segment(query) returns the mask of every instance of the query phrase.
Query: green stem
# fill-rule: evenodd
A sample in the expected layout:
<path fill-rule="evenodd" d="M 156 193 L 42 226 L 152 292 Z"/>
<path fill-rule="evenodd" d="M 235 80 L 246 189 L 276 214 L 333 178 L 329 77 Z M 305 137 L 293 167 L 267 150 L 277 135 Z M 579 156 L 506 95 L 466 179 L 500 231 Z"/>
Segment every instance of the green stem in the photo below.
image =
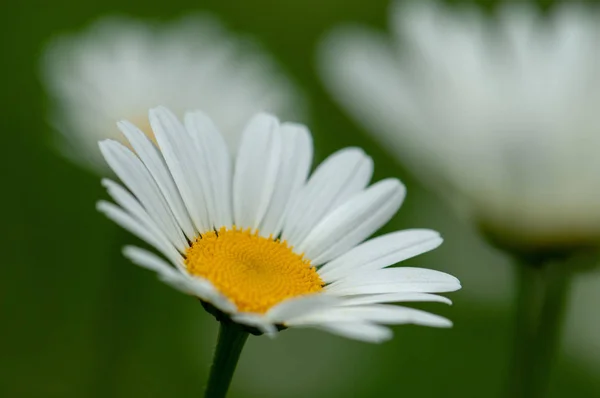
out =
<path fill-rule="evenodd" d="M 236 324 L 231 322 L 221 322 L 219 331 L 218 340 L 212 364 L 207 388 L 205 392 L 205 398 L 220 398 L 225 397 L 232 379 L 239 357 L 249 334 L 248 332 L 244 330 Z"/>
<path fill-rule="evenodd" d="M 545 396 L 551 374 L 552 366 L 559 346 L 562 329 L 562 324 L 565 316 L 569 291 L 572 280 L 569 265 L 555 263 L 547 265 L 545 275 L 545 281 L 546 293 L 541 310 L 539 322 L 539 327 L 537 335 L 535 372 L 533 380 L 534 384 L 534 391 L 538 391 L 538 396 Z"/>
<path fill-rule="evenodd" d="M 553 262 L 545 264 L 518 263 L 518 285 L 514 348 L 508 396 L 518 398 L 536 398 L 545 396 L 555 355 L 557 350 L 571 277 L 569 266 L 562 263 Z"/>

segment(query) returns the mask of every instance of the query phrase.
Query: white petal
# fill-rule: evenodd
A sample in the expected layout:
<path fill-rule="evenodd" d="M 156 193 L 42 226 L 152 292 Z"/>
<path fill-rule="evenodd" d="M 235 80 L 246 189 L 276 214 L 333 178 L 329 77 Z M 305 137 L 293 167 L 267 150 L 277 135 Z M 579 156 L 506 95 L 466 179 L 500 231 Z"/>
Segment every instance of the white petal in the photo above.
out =
<path fill-rule="evenodd" d="M 136 155 L 123 145 L 115 141 L 106 140 L 99 143 L 100 149 L 107 162 L 117 175 L 136 197 L 144 207 L 150 216 L 169 239 L 174 244 L 178 247 L 185 247 L 187 243 L 180 228 L 175 219 L 166 201 L 148 170 Z"/>
<path fill-rule="evenodd" d="M 231 181 L 232 177 L 232 168 L 229 150 L 224 139 L 210 118 L 200 111 L 185 114 L 185 126 L 199 153 L 195 156 L 199 160 L 203 160 L 202 165 L 207 168 L 200 175 L 206 177 L 210 194 L 209 208 L 213 211 L 208 215 L 213 222 L 213 226 L 217 228 L 223 226 L 232 227 Z"/>
<path fill-rule="evenodd" d="M 326 287 L 326 292 L 337 296 L 367 294 L 410 292 L 424 292 L 428 293 L 447 292 L 455 291 L 461 288 L 459 280 L 451 275 L 438 271 L 423 268 L 403 267 L 398 267 L 379 270 L 374 272 L 370 272 L 355 274 L 344 279 L 338 282 L 334 282 Z"/>
<path fill-rule="evenodd" d="M 162 281 L 180 290 L 182 290 L 184 283 L 187 278 L 185 274 L 167 263 L 163 259 L 152 253 L 143 249 L 133 246 L 126 246 L 123 250 L 124 256 L 130 259 L 135 264 L 153 271 L 157 273 Z M 184 290 L 184 292 L 190 294 L 189 289 Z"/>
<path fill-rule="evenodd" d="M 278 128 L 279 123 L 277 119 L 267 114 L 259 114 L 252 119 L 244 130 L 235 166 L 235 171 L 233 179 L 233 198 L 234 220 L 236 227 L 258 229 L 267 210 L 272 197 L 281 157 L 281 138 Z"/>
<path fill-rule="evenodd" d="M 289 207 L 290 199 L 295 197 L 305 182 L 309 173 L 313 155 L 312 138 L 307 128 L 301 125 L 289 123 L 283 123 L 280 127 L 282 146 L 281 162 L 279 168 L 273 194 L 267 211 L 260 227 L 260 232 L 262 236 L 278 236 L 283 225 L 285 210 Z"/>
<path fill-rule="evenodd" d="M 204 278 L 197 276 L 186 274 L 188 277 L 186 282 L 190 288 L 194 295 L 211 304 L 221 311 L 229 314 L 237 312 L 237 308 L 236 305 L 220 292 L 216 288 L 210 281 Z"/>
<path fill-rule="evenodd" d="M 290 299 L 284 301 L 271 308 L 266 314 L 266 318 L 273 323 L 285 323 L 286 320 L 306 315 L 313 312 L 341 304 L 341 300 L 336 297 L 324 295 L 314 294 Z"/>
<path fill-rule="evenodd" d="M 166 236 L 151 218 L 146 211 L 133 195 L 132 195 L 124 188 L 115 182 L 104 178 L 101 183 L 107 188 L 108 192 L 115 201 L 118 204 L 136 220 L 141 223 L 144 228 L 148 230 L 148 232 L 154 236 L 159 237 L 161 241 L 167 242 L 169 240 Z M 183 253 L 187 245 L 176 248 Z"/>
<path fill-rule="evenodd" d="M 373 305 L 369 305 L 350 307 L 340 307 L 308 315 L 288 322 L 290 325 L 294 325 L 342 322 L 371 322 L 389 324 L 415 324 L 434 327 L 452 327 L 452 322 L 443 317 L 420 310 L 392 305 L 377 304 Z"/>
<path fill-rule="evenodd" d="M 334 323 L 323 323 L 313 326 L 316 328 L 344 337 L 361 341 L 373 343 L 381 343 L 391 339 L 393 336 L 391 329 L 380 325 L 362 322 L 336 322 Z"/>
<path fill-rule="evenodd" d="M 277 332 L 277 328 L 273 324 L 267 320 L 262 316 L 256 314 L 250 313 L 236 313 L 231 316 L 231 319 L 235 322 L 257 328 L 262 332 L 266 334 L 270 337 L 275 337 Z"/>
<path fill-rule="evenodd" d="M 386 179 L 375 184 L 340 206 L 319 223 L 310 233 L 304 241 L 294 249 L 299 253 L 304 253 L 311 261 L 312 265 L 319 265 L 340 255 L 365 239 L 386 223 L 396 213 L 405 197 L 406 189 L 397 179 Z"/>
<path fill-rule="evenodd" d="M 105 214 L 110 219 L 123 228 L 127 230 L 142 240 L 154 247 L 166 256 L 171 261 L 176 265 L 181 257 L 180 253 L 175 248 L 163 235 L 153 235 L 144 225 L 122 209 L 114 204 L 104 201 L 97 202 L 97 210 Z"/>
<path fill-rule="evenodd" d="M 443 241 L 438 232 L 424 229 L 411 229 L 391 233 L 372 239 L 361 244 L 332 261 L 322 266 L 319 270 L 320 277 L 327 283 L 343 278 L 355 272 L 374 271 L 394 264 L 431 250 L 439 246 Z"/>
<path fill-rule="evenodd" d="M 199 233 L 211 229 L 211 225 L 203 191 L 203 184 L 199 174 L 207 172 L 196 158 L 199 154 L 193 152 L 194 146 L 184 127 L 173 113 L 163 107 L 159 107 L 150 110 L 149 115 L 151 125 L 162 154 L 195 226 Z"/>
<path fill-rule="evenodd" d="M 403 302 L 441 302 L 450 305 L 452 304 L 451 300 L 445 297 L 433 294 L 421 293 L 401 292 L 402 293 L 375 294 L 348 298 L 344 300 L 341 305 L 346 306 L 351 306 L 373 304 Z"/>
<path fill-rule="evenodd" d="M 230 313 L 236 311 L 236 307 L 220 293 L 215 288 L 208 280 L 198 277 L 176 270 L 166 263 L 163 259 L 148 251 L 134 246 L 129 246 L 124 249 L 124 255 L 134 263 L 145 268 L 152 270 L 158 273 L 161 280 L 167 284 L 187 294 L 195 296 L 214 305 L 223 312 Z"/>
<path fill-rule="evenodd" d="M 122 121 L 116 124 L 129 142 L 131 146 L 144 164 L 156 182 L 169 206 L 175 218 L 189 241 L 193 241 L 195 237 L 195 232 L 191 220 L 171 175 L 160 153 L 148 137 L 144 133 L 131 123 L 127 121 Z"/>
<path fill-rule="evenodd" d="M 365 188 L 371 178 L 373 170 L 373 161 L 360 148 L 345 148 L 331 155 L 322 163 L 317 168 L 306 184 L 298 193 L 291 204 L 285 218 L 282 234 L 282 238 L 292 245 L 298 245 L 310 232 L 326 215 L 355 194 Z"/>
<path fill-rule="evenodd" d="M 237 309 L 236 305 L 220 292 L 216 288 L 211 282 L 206 279 L 196 276 L 191 276 L 190 274 L 188 281 L 198 296 L 204 301 L 208 302 L 221 311 L 228 314 L 236 313 Z M 200 296 L 201 292 L 205 296 Z"/>

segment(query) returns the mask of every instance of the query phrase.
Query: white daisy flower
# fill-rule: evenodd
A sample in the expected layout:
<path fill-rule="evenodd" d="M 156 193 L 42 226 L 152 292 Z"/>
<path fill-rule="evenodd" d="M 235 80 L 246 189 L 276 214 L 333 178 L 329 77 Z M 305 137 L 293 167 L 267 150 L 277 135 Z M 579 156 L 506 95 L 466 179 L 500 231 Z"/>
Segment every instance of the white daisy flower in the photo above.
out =
<path fill-rule="evenodd" d="M 405 195 L 405 187 L 397 179 L 386 179 L 368 186 L 373 170 L 373 161 L 359 148 L 342 149 L 328 158 L 308 177 L 313 152 L 311 135 L 304 125 L 280 122 L 266 113 L 254 116 L 243 131 L 237 155 L 234 160 L 221 134 L 208 116 L 200 112 L 186 113 L 183 125 L 173 113 L 161 107 L 150 111 L 149 119 L 158 147 L 139 129 L 129 122 L 120 122 L 118 126 L 129 142 L 128 147 L 114 140 L 101 141 L 100 148 L 107 162 L 126 187 L 109 180 L 102 181 L 116 203 L 100 202 L 97 208 L 114 221 L 151 245 L 169 261 L 141 248 L 127 247 L 124 254 L 135 263 L 157 272 L 163 281 L 186 293 L 200 298 L 207 309 L 221 320 L 225 317 L 260 332 L 272 334 L 280 327 L 314 327 L 359 340 L 378 342 L 391 338 L 391 331 L 381 324 L 415 324 L 439 327 L 452 326 L 448 319 L 418 310 L 388 304 L 395 302 L 429 301 L 451 303 L 447 298 L 429 293 L 451 292 L 461 288 L 456 277 L 437 271 L 410 267 L 385 268 L 401 261 L 433 249 L 443 241 L 437 232 L 424 229 L 397 231 L 363 242 L 390 219 L 400 207 Z"/>
<path fill-rule="evenodd" d="M 42 60 L 42 77 L 51 98 L 51 122 L 62 135 L 59 141 L 66 155 L 80 163 L 102 173 L 106 172 L 106 165 L 98 151 L 97 142 L 102 139 L 110 138 L 126 142 L 113 121 L 125 119 L 133 121 L 147 134 L 152 134 L 147 121 L 147 109 L 164 104 L 181 116 L 189 109 L 203 109 L 217 124 L 232 148 L 237 147 L 240 131 L 251 116 L 260 111 L 276 112 L 295 119 L 303 117 L 304 103 L 299 93 L 267 53 L 253 43 L 230 33 L 215 19 L 203 15 L 186 18 L 164 25 L 146 23 L 132 19 L 109 17 L 98 21 L 81 34 L 59 38 L 49 43 Z"/>
<path fill-rule="evenodd" d="M 573 4 L 562 4 L 545 19 L 531 6 L 511 3 L 500 7 L 497 18 L 489 19 L 473 7 L 458 8 L 430 2 L 414 2 L 393 7 L 390 14 L 390 38 L 364 28 L 344 28 L 332 33 L 322 45 L 319 64 L 324 82 L 337 100 L 399 159 L 488 232 L 530 247 L 580 246 L 592 243 L 600 237 L 600 158 L 596 155 L 600 142 L 600 16 L 597 9 Z"/>

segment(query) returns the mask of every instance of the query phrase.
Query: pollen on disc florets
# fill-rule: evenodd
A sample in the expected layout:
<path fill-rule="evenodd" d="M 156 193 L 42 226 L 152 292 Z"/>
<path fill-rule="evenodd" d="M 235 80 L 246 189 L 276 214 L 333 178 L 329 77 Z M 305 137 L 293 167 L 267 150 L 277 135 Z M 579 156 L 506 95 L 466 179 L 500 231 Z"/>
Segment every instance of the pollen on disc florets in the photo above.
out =
<path fill-rule="evenodd" d="M 204 233 L 196 239 L 186 251 L 185 264 L 189 273 L 206 278 L 223 294 L 236 305 L 240 312 L 264 313 L 282 301 L 289 298 L 321 291 L 324 283 L 308 259 L 293 252 L 286 242 L 260 236 L 257 231 L 221 227 L 218 231 L 212 231 Z"/>

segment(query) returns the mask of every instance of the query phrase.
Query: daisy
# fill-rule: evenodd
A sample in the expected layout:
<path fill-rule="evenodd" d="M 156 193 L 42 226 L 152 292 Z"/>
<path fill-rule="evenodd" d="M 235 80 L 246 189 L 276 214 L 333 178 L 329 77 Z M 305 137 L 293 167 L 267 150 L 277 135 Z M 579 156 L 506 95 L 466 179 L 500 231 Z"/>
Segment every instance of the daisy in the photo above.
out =
<path fill-rule="evenodd" d="M 437 327 L 451 327 L 450 320 L 420 310 L 389 304 L 396 302 L 432 301 L 450 303 L 449 299 L 430 293 L 450 292 L 461 288 L 455 277 L 438 271 L 408 267 L 386 268 L 401 261 L 433 249 L 443 241 L 437 232 L 424 229 L 398 231 L 362 242 L 389 220 L 399 208 L 405 196 L 405 187 L 397 179 L 385 179 L 369 186 L 373 168 L 373 161 L 359 148 L 346 148 L 331 155 L 308 177 L 313 154 L 311 134 L 303 125 L 279 122 L 275 117 L 262 113 L 253 117 L 244 129 L 237 154 L 232 156 L 222 135 L 207 115 L 201 112 L 186 113 L 183 124 L 170 110 L 160 107 L 149 111 L 149 122 L 158 146 L 130 122 L 121 122 L 117 125 L 128 141 L 128 146 L 111 139 L 100 143 L 101 153 L 124 186 L 110 180 L 102 180 L 115 204 L 103 201 L 98 204 L 99 211 L 155 248 L 160 255 L 141 248 L 127 247 L 123 253 L 135 263 L 156 272 L 162 281 L 201 300 L 204 306 L 222 322 L 234 322 L 252 333 L 273 335 L 279 329 L 291 327 L 313 327 L 358 340 L 380 342 L 389 339 L 393 333 L 382 324 L 416 324 Z"/>
<path fill-rule="evenodd" d="M 340 28 L 327 37 L 321 48 L 319 65 L 323 80 L 335 99 L 395 156 L 486 232 L 506 245 L 528 250 L 570 249 L 595 244 L 600 238 L 600 161 L 597 152 L 600 142 L 600 45 L 600 16 L 597 9 L 570 3 L 563 4 L 544 17 L 531 5 L 509 3 L 499 8 L 496 18 L 490 19 L 473 6 L 458 8 L 426 1 L 395 4 L 390 13 L 390 37 L 359 27 Z"/>
<path fill-rule="evenodd" d="M 205 15 L 183 18 L 164 25 L 148 23 L 126 18 L 106 17 L 94 23 L 84 32 L 55 39 L 49 43 L 44 53 L 41 65 L 43 81 L 50 96 L 50 121 L 59 133 L 59 144 L 67 156 L 99 173 L 106 173 L 106 165 L 97 149 L 97 142 L 108 137 L 126 143 L 125 139 L 115 126 L 114 121 L 125 119 L 133 121 L 147 134 L 152 134 L 146 115 L 149 108 L 164 104 L 181 116 L 188 109 L 204 109 L 220 128 L 226 141 L 233 148 L 237 147 L 239 133 L 248 119 L 258 111 L 269 111 L 295 118 L 303 118 L 303 100 L 295 87 L 285 76 L 269 54 L 255 44 L 228 31 L 215 19 Z"/>

